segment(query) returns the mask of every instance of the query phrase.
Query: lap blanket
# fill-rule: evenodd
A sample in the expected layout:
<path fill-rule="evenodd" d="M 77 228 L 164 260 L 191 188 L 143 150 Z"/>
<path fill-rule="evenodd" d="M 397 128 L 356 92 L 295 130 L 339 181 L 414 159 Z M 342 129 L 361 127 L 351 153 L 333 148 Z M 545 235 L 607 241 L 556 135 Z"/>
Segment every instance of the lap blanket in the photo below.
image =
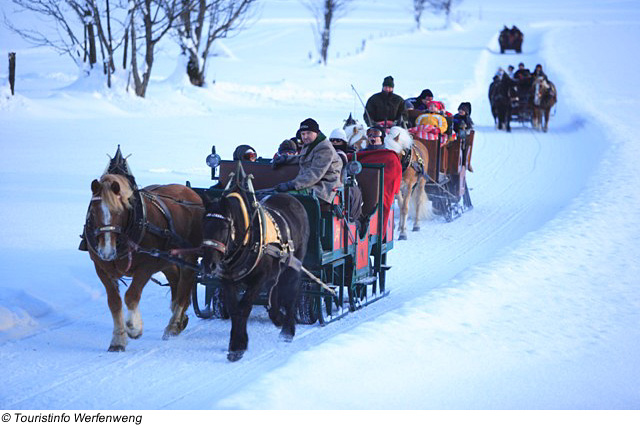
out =
<path fill-rule="evenodd" d="M 357 158 L 361 163 L 381 164 L 385 164 L 384 173 L 383 213 L 383 236 L 386 236 L 387 222 L 390 210 L 396 194 L 399 190 L 402 182 L 402 166 L 397 154 L 394 151 L 386 149 L 379 149 L 381 150 L 363 151 L 357 152 Z M 353 155 L 349 155 L 350 159 Z"/>

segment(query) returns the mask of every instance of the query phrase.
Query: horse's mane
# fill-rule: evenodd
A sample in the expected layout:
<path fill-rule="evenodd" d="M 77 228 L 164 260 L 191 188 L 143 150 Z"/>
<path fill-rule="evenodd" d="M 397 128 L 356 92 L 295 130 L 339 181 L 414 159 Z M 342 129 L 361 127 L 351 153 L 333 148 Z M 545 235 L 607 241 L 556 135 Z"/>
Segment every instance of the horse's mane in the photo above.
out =
<path fill-rule="evenodd" d="M 347 136 L 347 141 L 349 146 L 354 146 L 358 141 L 363 140 L 364 145 L 361 147 L 363 148 L 367 141 L 366 130 L 363 124 L 357 122 L 354 124 L 348 125 L 343 128 Z"/>
<path fill-rule="evenodd" d="M 413 143 L 413 139 L 410 134 L 407 130 L 399 126 L 395 126 L 390 129 L 384 140 L 384 144 L 386 149 L 392 150 L 399 154 L 404 150 L 409 149 Z"/>
<path fill-rule="evenodd" d="M 101 194 L 103 200 L 111 211 L 117 212 L 121 212 L 127 209 L 131 209 L 132 207 L 130 200 L 133 194 L 133 191 L 128 180 L 125 176 L 114 174 L 105 174 L 101 177 L 100 182 L 102 187 Z M 115 194 L 112 189 L 112 185 L 114 182 L 119 184 L 120 190 L 119 194 Z"/>

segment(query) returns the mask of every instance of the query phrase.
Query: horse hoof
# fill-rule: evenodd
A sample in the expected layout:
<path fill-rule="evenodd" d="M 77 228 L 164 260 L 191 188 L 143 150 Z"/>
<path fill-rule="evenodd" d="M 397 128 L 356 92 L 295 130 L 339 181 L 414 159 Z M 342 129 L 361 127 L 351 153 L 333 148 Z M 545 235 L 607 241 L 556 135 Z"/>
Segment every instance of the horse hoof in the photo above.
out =
<path fill-rule="evenodd" d="M 164 332 L 162 338 L 163 340 L 167 340 L 171 338 L 171 337 L 175 337 L 179 335 L 180 334 L 180 330 L 178 330 L 172 327 L 171 330 L 168 326 L 167 328 Z"/>
<path fill-rule="evenodd" d="M 108 352 L 124 352 L 125 350 L 125 346 L 121 345 L 112 345 L 108 348 Z"/>
<path fill-rule="evenodd" d="M 290 333 L 283 333 L 282 331 L 279 335 L 280 340 L 287 343 L 291 343 L 293 341 L 294 335 L 288 334 Z"/>
<path fill-rule="evenodd" d="M 141 337 L 143 332 L 141 331 L 143 330 L 137 331 L 132 330 L 134 329 L 127 328 L 126 332 L 130 339 L 137 339 Z"/>
<path fill-rule="evenodd" d="M 233 362 L 240 360 L 243 356 L 245 351 L 244 350 L 240 350 L 238 351 L 230 351 L 227 356 L 228 361 Z"/>
<path fill-rule="evenodd" d="M 420 231 L 420 226 L 414 226 L 412 230 L 414 232 Z"/>
<path fill-rule="evenodd" d="M 181 332 L 186 328 L 189 321 L 189 316 L 187 315 L 185 315 L 183 319 L 180 323 L 180 332 Z"/>
<path fill-rule="evenodd" d="M 407 240 L 407 238 L 406 234 L 400 234 L 398 238 L 398 240 Z"/>

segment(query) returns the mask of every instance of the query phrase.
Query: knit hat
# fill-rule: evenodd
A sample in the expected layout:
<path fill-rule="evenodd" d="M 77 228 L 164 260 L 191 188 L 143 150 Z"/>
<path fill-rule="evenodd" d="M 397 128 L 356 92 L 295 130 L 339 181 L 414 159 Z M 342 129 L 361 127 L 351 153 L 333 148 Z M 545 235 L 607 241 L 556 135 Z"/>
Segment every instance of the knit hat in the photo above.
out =
<path fill-rule="evenodd" d="M 289 139 L 285 139 L 280 145 L 278 149 L 278 154 L 280 154 L 293 153 L 293 154 L 297 153 L 297 145 L 294 140 Z"/>
<path fill-rule="evenodd" d="M 345 131 L 341 128 L 335 128 L 331 133 L 329 139 L 338 139 L 347 142 L 347 139 Z"/>
<path fill-rule="evenodd" d="M 429 97 L 433 98 L 434 97 L 432 92 L 430 89 L 426 89 L 422 91 L 419 97 L 419 99 L 426 99 L 424 98 Z"/>
<path fill-rule="evenodd" d="M 256 154 L 256 152 L 251 146 L 247 145 L 239 145 L 235 150 L 233 154 L 233 159 L 234 161 L 241 160 L 245 160 L 249 159 L 249 155 L 253 154 L 254 157 Z"/>
<path fill-rule="evenodd" d="M 317 122 L 311 118 L 307 118 L 307 119 L 301 122 L 300 125 L 300 131 L 311 131 L 316 133 L 320 133 L 320 131 L 319 126 Z"/>
<path fill-rule="evenodd" d="M 394 87 L 394 80 L 392 76 L 388 76 L 384 78 L 383 83 L 383 87 Z"/>
<path fill-rule="evenodd" d="M 459 105 L 458 110 L 464 110 L 468 116 L 469 115 L 471 114 L 471 106 L 470 102 L 463 102 Z"/>

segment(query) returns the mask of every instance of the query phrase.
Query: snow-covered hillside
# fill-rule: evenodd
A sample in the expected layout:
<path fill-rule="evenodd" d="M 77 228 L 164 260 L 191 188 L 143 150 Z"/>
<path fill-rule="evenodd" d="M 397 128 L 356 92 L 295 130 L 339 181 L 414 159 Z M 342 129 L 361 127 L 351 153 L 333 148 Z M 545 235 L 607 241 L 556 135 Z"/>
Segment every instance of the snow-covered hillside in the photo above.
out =
<path fill-rule="evenodd" d="M 453 27 L 442 31 L 440 19 L 430 18 L 422 31 L 414 31 L 410 3 L 356 0 L 352 12 L 338 23 L 328 66 L 319 66 L 308 59 L 314 43 L 308 11 L 296 0 L 264 0 L 258 21 L 220 47 L 228 53 L 211 61 L 208 88 L 195 89 L 176 76 L 177 50 L 168 44 L 160 52 L 146 99 L 103 87 L 100 77 L 79 80 L 68 59 L 41 48 L 30 48 L 4 28 L 0 28 L 0 59 L 15 50 L 18 58 L 16 96 L 8 95 L 6 65 L 0 71 L 0 284 L 0 362 L 2 369 L 1 409 L 640 409 L 640 244 L 640 184 L 636 168 L 640 147 L 634 137 L 640 90 L 637 77 L 640 6 L 636 1 L 464 0 L 455 8 Z M 350 84 L 365 98 L 378 91 L 385 76 L 394 75 L 397 93 L 407 98 L 428 87 L 453 111 L 461 101 L 472 101 L 476 133 L 473 162 L 475 172 L 468 177 L 474 209 L 452 223 L 429 219 L 408 241 L 398 241 L 389 257 L 389 297 L 327 327 L 301 326 L 291 345 L 280 342 L 262 307 L 255 308 L 249 324 L 250 346 L 242 362 L 226 362 L 229 322 L 192 319 L 183 334 L 169 341 L 160 340 L 169 316 L 169 291 L 150 282 L 140 302 L 146 332 L 122 353 L 107 353 L 113 325 L 103 288 L 86 253 L 77 250 L 93 179 L 99 176 L 119 143 L 140 185 L 190 181 L 194 187 L 209 186 L 210 171 L 203 161 L 213 145 L 228 159 L 236 145 L 249 142 L 262 156 L 271 156 L 283 139 L 292 136 L 303 119 L 314 116 L 325 133 L 341 125 L 350 112 L 359 118 L 364 112 Z M 488 85 L 497 68 L 522 61 L 531 69 L 539 62 L 558 88 L 559 100 L 546 135 L 515 124 L 512 133 L 495 131 L 487 99 Z M 526 34 L 522 54 L 499 54 L 497 35 L 502 26 L 515 24 Z M 8 1 L 0 6 L 12 18 Z"/>

